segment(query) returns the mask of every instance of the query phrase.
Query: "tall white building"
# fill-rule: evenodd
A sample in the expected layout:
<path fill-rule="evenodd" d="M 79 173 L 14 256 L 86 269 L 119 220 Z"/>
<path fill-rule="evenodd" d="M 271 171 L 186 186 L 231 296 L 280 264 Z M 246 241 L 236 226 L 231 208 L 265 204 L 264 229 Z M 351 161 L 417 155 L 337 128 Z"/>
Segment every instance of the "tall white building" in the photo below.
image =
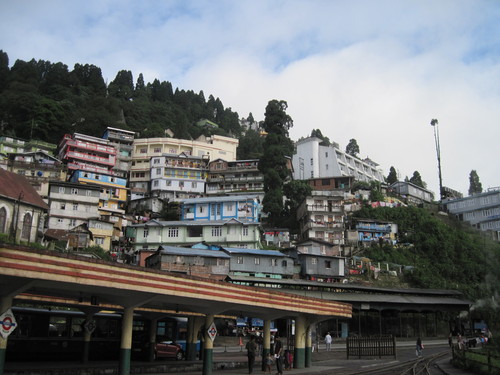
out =
<path fill-rule="evenodd" d="M 300 140 L 296 144 L 296 154 L 292 157 L 294 179 L 304 180 L 314 178 L 349 176 L 354 177 L 356 181 L 364 181 L 369 182 L 371 181 L 384 182 L 384 176 L 376 163 L 367 158 L 363 160 L 352 156 L 342 151 L 336 142 L 329 146 L 324 146 L 320 145 L 321 139 L 314 137 L 310 137 Z"/>

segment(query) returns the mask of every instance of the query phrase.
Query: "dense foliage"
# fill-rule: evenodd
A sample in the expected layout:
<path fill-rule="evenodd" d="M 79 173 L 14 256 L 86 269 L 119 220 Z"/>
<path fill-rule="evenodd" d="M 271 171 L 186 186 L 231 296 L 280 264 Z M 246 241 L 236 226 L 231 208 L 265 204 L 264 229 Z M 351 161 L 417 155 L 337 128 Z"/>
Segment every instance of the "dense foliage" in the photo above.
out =
<path fill-rule="evenodd" d="M 468 228 L 462 223 L 436 213 L 418 207 L 380 208 L 373 208 L 366 206 L 354 214 L 358 218 L 369 218 L 393 222 L 398 224 L 399 241 L 402 245 L 394 246 L 386 244 L 377 245 L 366 249 L 365 255 L 376 261 L 386 261 L 402 265 L 415 267 L 412 272 L 407 274 L 413 287 L 455 289 L 462 291 L 464 295 L 474 300 L 492 297 L 492 290 L 497 290 L 500 283 L 497 270 L 500 265 L 500 245 L 492 241 L 483 234 Z"/>
<path fill-rule="evenodd" d="M 482 193 L 483 189 L 478 175 L 475 169 L 470 172 L 469 179 L 469 183 L 470 181 L 468 192 L 469 196 L 476 194 Z"/>
<path fill-rule="evenodd" d="M 207 135 L 216 134 L 238 137 L 241 132 L 238 115 L 229 108 L 224 108 L 222 102 L 211 95 L 206 101 L 203 91 L 197 93 L 173 88 L 171 83 L 155 79 L 152 83 L 145 83 L 141 73 L 134 84 L 131 71 L 121 70 L 113 81 L 106 85 L 99 67 L 87 64 L 76 64 L 71 72 L 66 64 L 39 60 L 23 61 L 18 59 L 10 69 L 8 54 L 0 50 L 0 134 L 29 139 L 33 138 L 57 144 L 64 134 L 76 131 L 100 137 L 107 126 L 117 127 L 138 132 L 140 137 L 165 136 L 165 130 L 170 129 L 176 138 L 194 139 L 203 134 Z M 204 118 L 216 123 L 219 127 L 208 127 L 196 124 Z"/>

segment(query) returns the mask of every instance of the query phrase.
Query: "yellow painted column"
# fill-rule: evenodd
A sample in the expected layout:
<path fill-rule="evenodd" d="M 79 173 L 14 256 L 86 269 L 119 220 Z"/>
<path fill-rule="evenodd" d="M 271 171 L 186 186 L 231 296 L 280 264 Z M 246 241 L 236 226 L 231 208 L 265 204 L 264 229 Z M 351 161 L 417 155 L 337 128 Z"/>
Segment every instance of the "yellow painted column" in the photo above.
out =
<path fill-rule="evenodd" d="M 266 371 L 266 360 L 267 356 L 270 352 L 271 333 L 270 329 L 271 325 L 271 321 L 269 320 L 264 320 L 263 331 L 263 341 L 262 362 L 262 371 Z"/>
<path fill-rule="evenodd" d="M 0 334 L 0 375 L 3 375 L 4 371 L 5 361 L 6 355 L 7 343 L 8 339 L 6 338 L 4 339 Z M 12 307 L 13 296 L 5 296 L 0 298 L 0 314 L 2 314 Z"/>
<path fill-rule="evenodd" d="M 306 331 L 306 319 L 304 315 L 299 315 L 295 320 L 295 338 L 294 361 L 294 368 L 300 369 L 305 367 L 305 353 Z"/>
<path fill-rule="evenodd" d="M 307 326 L 306 332 L 305 353 L 305 366 L 306 368 L 311 367 L 312 361 L 312 323 Z"/>
<path fill-rule="evenodd" d="M 130 375 L 131 348 L 132 344 L 133 320 L 134 307 L 125 307 L 124 311 L 122 323 L 122 331 L 120 351 L 119 375 Z"/>
<path fill-rule="evenodd" d="M 205 318 L 205 325 L 203 329 L 204 340 L 203 363 L 203 370 L 202 375 L 211 375 L 213 366 L 213 341 L 209 335 L 208 331 L 210 327 L 214 321 L 214 314 L 208 314 Z"/>
<path fill-rule="evenodd" d="M 82 361 L 83 363 L 87 363 L 89 359 L 91 338 L 95 326 L 95 322 L 93 320 L 93 313 L 86 315 L 86 320 L 84 324 L 83 333 L 83 342 Z"/>
<path fill-rule="evenodd" d="M 199 338 L 198 334 L 204 322 L 204 318 L 199 316 L 189 316 L 188 321 L 186 347 L 186 360 L 191 361 L 196 360 L 197 358 L 198 344 Z"/>

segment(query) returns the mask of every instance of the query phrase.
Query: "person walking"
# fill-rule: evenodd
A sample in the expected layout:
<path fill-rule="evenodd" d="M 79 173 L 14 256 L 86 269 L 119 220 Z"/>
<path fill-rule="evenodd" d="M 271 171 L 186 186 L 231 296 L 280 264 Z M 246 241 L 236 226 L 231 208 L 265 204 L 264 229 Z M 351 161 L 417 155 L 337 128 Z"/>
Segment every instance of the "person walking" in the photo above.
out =
<path fill-rule="evenodd" d="M 421 357 L 422 355 L 422 353 L 423 345 L 420 337 L 417 338 L 416 347 L 416 353 L 417 357 Z"/>
<path fill-rule="evenodd" d="M 283 373 L 283 348 L 282 343 L 277 333 L 276 333 L 275 337 L 274 350 L 275 362 L 276 360 L 277 375 L 282 375 Z"/>
<path fill-rule="evenodd" d="M 330 332 L 327 332 L 326 336 L 325 337 L 326 351 L 330 351 L 331 349 L 332 339 L 332 335 L 331 337 Z"/>
<path fill-rule="evenodd" d="M 257 349 L 257 345 L 255 342 L 255 336 L 251 335 L 249 340 L 246 345 L 248 361 L 248 366 L 249 374 L 252 374 L 255 362 L 256 353 Z"/>

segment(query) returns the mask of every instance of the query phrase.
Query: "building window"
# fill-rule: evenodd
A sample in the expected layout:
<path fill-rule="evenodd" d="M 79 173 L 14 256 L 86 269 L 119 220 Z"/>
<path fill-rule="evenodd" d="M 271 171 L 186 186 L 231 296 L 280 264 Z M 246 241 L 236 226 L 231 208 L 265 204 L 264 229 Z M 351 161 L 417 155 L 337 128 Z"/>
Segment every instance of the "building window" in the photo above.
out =
<path fill-rule="evenodd" d="M 78 210 L 78 204 L 74 203 L 76 204 L 73 204 L 73 210 Z"/>
<path fill-rule="evenodd" d="M 312 157 L 310 160 L 310 165 L 312 166 L 314 164 L 314 160 Z"/>
<path fill-rule="evenodd" d="M 325 268 L 327 269 L 331 269 L 331 261 L 325 261 Z"/>
<path fill-rule="evenodd" d="M 153 150 L 154 153 L 161 153 L 161 147 L 155 147 Z"/>
<path fill-rule="evenodd" d="M 26 239 L 29 241 L 30 239 L 31 228 L 32 222 L 32 217 L 30 213 L 27 213 L 24 215 L 22 227 L 21 238 Z"/>
<path fill-rule="evenodd" d="M 179 229 L 176 227 L 170 227 L 168 230 L 168 237 L 178 237 L 179 235 Z"/>
<path fill-rule="evenodd" d="M 157 175 L 161 175 L 162 171 L 161 172 L 161 168 L 156 168 L 156 173 Z"/>
<path fill-rule="evenodd" d="M 57 221 L 59 223 L 63 223 L 64 221 L 64 219 L 60 218 L 58 218 Z"/>
<path fill-rule="evenodd" d="M 159 185 L 159 181 L 158 180 L 154 180 L 153 185 L 154 187 L 158 187 Z"/>
<path fill-rule="evenodd" d="M 243 257 L 239 256 L 237 258 L 237 264 L 243 264 Z"/>
<path fill-rule="evenodd" d="M 256 265 L 260 265 L 260 258 L 256 257 L 255 259 L 254 257 L 254 264 Z"/>
<path fill-rule="evenodd" d="M 139 151 L 139 153 L 144 154 L 146 154 L 147 153 L 147 149 L 145 148 L 141 148 Z"/>
<path fill-rule="evenodd" d="M 248 236 L 249 232 L 249 231 L 248 227 L 243 227 L 242 230 L 242 235 L 244 236 Z"/>
<path fill-rule="evenodd" d="M 212 236 L 215 237 L 221 237 L 222 235 L 222 227 L 218 226 L 216 227 L 212 227 Z"/>
<path fill-rule="evenodd" d="M 65 188 L 63 187 L 58 187 L 58 192 L 64 194 L 65 190 Z"/>
<path fill-rule="evenodd" d="M 87 190 L 86 192 L 86 196 L 90 196 L 88 197 L 92 196 L 92 191 L 91 190 Z"/>
<path fill-rule="evenodd" d="M 270 266 L 275 267 L 276 267 L 278 263 L 277 260 L 278 259 L 272 258 L 274 259 L 270 259 Z"/>
<path fill-rule="evenodd" d="M 148 228 L 144 228 L 143 235 L 144 238 L 147 238 L 149 233 L 149 229 Z"/>
<path fill-rule="evenodd" d="M 102 237 L 95 237 L 95 244 L 98 245 L 103 245 L 104 243 L 104 238 Z"/>
<path fill-rule="evenodd" d="M 7 216 L 7 212 L 4 206 L 3 208 L 0 208 L 0 232 L 2 233 L 6 233 Z"/>
<path fill-rule="evenodd" d="M 76 219 L 70 219 L 70 227 L 75 227 L 76 225 Z"/>
<path fill-rule="evenodd" d="M 154 160 L 153 158 L 153 163 L 155 164 L 159 164 L 160 163 L 160 159 L 159 158 L 155 158 Z"/>
<path fill-rule="evenodd" d="M 60 208 L 61 210 L 65 210 L 66 205 L 67 204 L 63 202 L 61 203 L 60 204 Z"/>
<path fill-rule="evenodd" d="M 287 262 L 288 261 L 284 260 L 282 262 L 282 267 L 285 268 L 287 267 Z"/>
<path fill-rule="evenodd" d="M 197 188 L 197 182 L 192 182 L 192 187 L 193 189 Z"/>
<path fill-rule="evenodd" d="M 317 258 L 312 258 L 311 260 L 311 264 L 314 265 L 318 264 L 317 263 Z"/>
<path fill-rule="evenodd" d="M 74 195 L 78 195 L 78 189 L 76 188 L 72 188 L 71 190 L 71 194 Z"/>

